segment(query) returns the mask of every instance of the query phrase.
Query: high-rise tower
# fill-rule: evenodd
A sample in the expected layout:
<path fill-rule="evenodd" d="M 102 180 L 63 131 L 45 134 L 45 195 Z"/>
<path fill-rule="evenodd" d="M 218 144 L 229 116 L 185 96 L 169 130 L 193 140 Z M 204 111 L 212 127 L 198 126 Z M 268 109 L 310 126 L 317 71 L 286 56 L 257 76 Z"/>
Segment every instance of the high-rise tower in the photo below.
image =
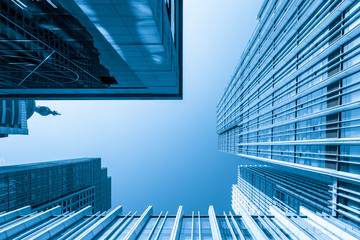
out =
<path fill-rule="evenodd" d="M 360 193 L 360 128 L 359 124 L 360 106 L 360 7 L 359 1 L 343 0 L 314 1 L 310 0 L 298 1 L 281 1 L 269 0 L 264 2 L 258 14 L 258 24 L 217 107 L 217 132 L 219 136 L 219 150 L 273 165 L 302 170 L 305 176 L 307 171 L 333 177 L 332 193 L 338 202 L 333 210 L 333 216 L 346 218 L 359 226 Z"/>

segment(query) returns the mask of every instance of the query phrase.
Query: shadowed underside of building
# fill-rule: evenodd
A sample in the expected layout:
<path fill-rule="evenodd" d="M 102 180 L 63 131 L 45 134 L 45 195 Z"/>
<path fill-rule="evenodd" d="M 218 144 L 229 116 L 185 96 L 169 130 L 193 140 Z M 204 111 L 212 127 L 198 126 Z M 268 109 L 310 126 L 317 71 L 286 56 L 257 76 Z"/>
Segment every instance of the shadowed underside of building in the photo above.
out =
<path fill-rule="evenodd" d="M 118 1 L 64 0 L 60 1 L 2 0 L 0 6 L 0 98 L 35 99 L 182 99 L 182 0 L 124 0 Z"/>

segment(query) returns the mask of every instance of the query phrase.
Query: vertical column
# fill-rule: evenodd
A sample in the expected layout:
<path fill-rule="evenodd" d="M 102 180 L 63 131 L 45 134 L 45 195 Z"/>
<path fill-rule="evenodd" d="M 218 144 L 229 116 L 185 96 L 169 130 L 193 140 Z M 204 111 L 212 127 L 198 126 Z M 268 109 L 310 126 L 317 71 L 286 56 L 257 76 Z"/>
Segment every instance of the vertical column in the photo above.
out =
<path fill-rule="evenodd" d="M 129 218 L 131 212 L 129 212 L 129 213 L 119 220 L 114 220 L 115 223 L 110 225 L 112 226 L 103 234 L 101 236 L 99 239 L 100 240 L 110 240 L 116 237 L 121 233 L 123 229 L 125 229 L 128 224 L 132 218 L 133 218 L 136 213 L 136 211 L 128 220 L 128 216 Z M 68 239 L 68 238 L 64 238 L 64 239 Z M 71 238 L 69 238 L 69 239 L 73 239 Z M 96 215 L 91 215 L 94 216 Z"/>
<path fill-rule="evenodd" d="M 191 236 L 191 240 L 193 240 L 194 236 L 194 212 L 192 212 L 192 221 Z"/>
<path fill-rule="evenodd" d="M 337 213 L 337 195 L 338 183 L 338 179 L 336 178 L 334 179 L 333 180 L 332 189 L 331 194 L 332 192 L 332 199 L 331 203 L 332 215 L 334 217 L 336 217 Z"/>
<path fill-rule="evenodd" d="M 233 239 L 237 239 L 234 231 L 228 219 L 228 217 L 225 212 L 225 211 L 223 212 L 225 219 L 226 223 L 228 227 L 233 238 Z"/>
<path fill-rule="evenodd" d="M 341 113 L 337 113 L 326 116 L 326 138 L 341 138 L 340 129 Z M 335 106 L 341 105 L 341 96 L 339 96 L 341 92 L 339 89 L 341 88 L 341 80 L 336 80 L 338 81 L 332 83 L 327 86 L 327 108 L 337 107 Z M 338 165 L 340 146 L 336 145 L 326 145 L 325 148 L 326 155 L 325 156 L 325 167 L 330 169 L 339 170 Z M 339 47 L 330 54 L 328 56 L 328 78 L 336 74 L 342 70 L 341 56 L 342 52 L 342 47 Z M 329 28 L 330 33 L 331 31 L 331 37 L 329 40 L 329 45 L 336 41 L 342 34 L 341 28 L 342 16 L 342 12 L 334 21 L 330 23 Z"/>
<path fill-rule="evenodd" d="M 166 212 L 165 216 L 161 224 L 157 233 L 157 235 L 156 235 L 154 240 L 157 240 L 159 237 L 161 233 L 161 229 L 162 230 L 164 225 L 167 218 L 168 212 Z"/>
<path fill-rule="evenodd" d="M 288 218 L 285 215 L 281 210 L 274 206 L 270 206 L 269 210 L 271 214 L 273 214 L 275 217 L 283 226 L 285 228 L 289 231 L 295 236 L 299 239 L 304 240 L 310 240 L 313 238 L 309 236 L 305 232 L 296 226 L 294 222 L 293 222 Z"/>
<path fill-rule="evenodd" d="M 98 233 L 99 233 L 105 228 L 118 216 L 122 213 L 122 208 L 123 207 L 119 206 L 113 210 L 105 216 L 105 217 L 98 221 L 84 232 L 78 237 L 75 239 L 90 239 L 95 238 Z"/>
<path fill-rule="evenodd" d="M 262 217 L 258 216 L 258 219 L 262 225 L 263 225 L 265 229 L 267 229 L 275 240 L 280 240 L 285 238 L 283 236 L 279 237 L 272 227 L 269 225 L 268 225 L 267 221 L 265 221 Z"/>
<path fill-rule="evenodd" d="M 86 215 L 90 215 L 91 213 L 92 208 L 93 207 L 89 206 L 77 212 L 69 217 L 65 218 L 61 221 L 48 225 L 45 229 L 45 230 L 41 231 L 34 236 L 31 237 L 31 239 L 42 239 L 47 240 L 52 239 L 61 232 L 68 228 L 74 224 L 81 221 Z"/>
<path fill-rule="evenodd" d="M 134 225 L 130 230 L 126 236 L 125 236 L 124 240 L 135 240 L 140 233 L 142 229 L 146 224 L 148 220 L 152 214 L 153 210 L 152 206 L 149 206 L 144 212 Z"/>
<path fill-rule="evenodd" d="M 356 238 L 334 224 L 330 222 L 324 218 L 318 216 L 311 211 L 301 206 L 300 209 L 300 213 L 305 215 L 306 216 L 314 222 L 325 228 L 327 231 L 331 232 L 342 239 L 352 240 L 356 240 L 358 238 Z M 339 224 L 339 222 L 336 223 Z"/>
<path fill-rule="evenodd" d="M 213 239 L 216 240 L 222 240 L 219 228 L 216 217 L 214 209 L 212 205 L 210 205 L 209 208 L 208 212 L 210 225 Z"/>
<path fill-rule="evenodd" d="M 239 207 L 239 211 L 241 216 L 244 223 L 248 229 L 253 238 L 257 240 L 266 240 L 268 239 L 261 229 L 260 228 L 253 219 L 241 205 Z"/>
<path fill-rule="evenodd" d="M 44 212 L 39 213 L 32 216 L 24 219 L 15 223 L 15 224 L 11 225 L 11 228 L 3 228 L 0 232 L 0 239 L 11 239 L 13 236 L 22 232 L 25 230 L 29 229 L 47 219 L 51 218 L 52 216 L 56 216 L 61 214 L 61 207 L 56 207 L 48 210 Z"/>
<path fill-rule="evenodd" d="M 161 211 L 152 229 L 151 230 L 150 235 L 149 233 L 148 239 L 152 239 L 151 238 L 153 235 L 155 231 L 156 227 L 158 224 L 161 218 L 162 214 L 162 213 Z"/>
<path fill-rule="evenodd" d="M 234 225 L 237 232 L 240 238 L 240 240 L 245 240 L 245 239 L 237 223 L 236 222 L 236 221 L 231 212 L 229 212 L 229 214 L 231 218 L 233 225 Z"/>
<path fill-rule="evenodd" d="M 199 234 L 199 240 L 203 239 L 201 237 L 201 222 L 200 211 L 198 211 L 198 220 Z"/>
<path fill-rule="evenodd" d="M 274 232 L 275 231 L 278 236 L 280 236 L 281 239 L 287 239 L 287 238 L 282 231 L 280 231 L 279 227 L 273 223 L 272 223 L 270 219 L 266 216 L 264 219 L 264 220 L 271 228 L 271 230 L 272 228 Z"/>
<path fill-rule="evenodd" d="M 171 235 L 170 240 L 174 240 L 179 239 L 179 236 L 181 227 L 182 217 L 183 215 L 182 206 L 179 206 L 176 217 L 174 224 L 174 225 Z"/>

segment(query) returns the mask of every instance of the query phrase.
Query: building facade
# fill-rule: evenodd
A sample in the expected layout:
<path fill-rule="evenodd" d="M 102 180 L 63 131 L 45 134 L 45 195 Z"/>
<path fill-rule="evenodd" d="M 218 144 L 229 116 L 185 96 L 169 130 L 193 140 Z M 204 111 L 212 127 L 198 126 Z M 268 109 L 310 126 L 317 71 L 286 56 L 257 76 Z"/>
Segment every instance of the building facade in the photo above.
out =
<path fill-rule="evenodd" d="M 138 1 L 127 0 L 119 1 L 88 1 L 76 0 L 54 1 L 38 1 L 24 0 L 20 1 L 2 0 L 0 6 L 0 25 L 2 46 L 0 50 L 0 68 L 2 80 L 0 84 L 0 98 L 35 99 L 182 99 L 182 0 L 160 0 Z"/>
<path fill-rule="evenodd" d="M 142 214 L 132 213 L 122 214 L 122 206 L 117 207 L 110 212 L 98 215 L 91 214 L 91 205 L 76 212 L 62 214 L 60 207 L 55 207 L 43 212 L 32 213 L 29 206 L 6 213 L 0 214 L 0 239 L 120 239 L 124 240 L 137 239 L 152 239 L 177 240 L 194 239 L 215 240 L 254 239 L 258 240 L 273 239 L 299 239 L 303 240 L 318 239 L 343 239 L 352 240 L 359 239 L 360 232 L 329 216 L 319 215 L 305 208 L 301 208 L 301 218 L 297 215 L 287 215 L 276 207 L 271 207 L 269 215 L 250 215 L 245 211 L 240 215 L 234 215 L 230 212 L 219 215 L 215 215 L 214 207 L 210 206 L 207 216 L 198 214 L 184 215 L 180 205 L 176 215 L 171 215 L 167 213 L 153 214 L 153 209 L 150 205 Z"/>
<path fill-rule="evenodd" d="M 0 103 L 0 137 L 8 137 L 9 134 L 28 134 L 27 121 L 27 110 L 26 105 L 27 101 L 23 100 L 2 100 Z"/>
<path fill-rule="evenodd" d="M 268 181 L 267 179 L 260 176 L 254 176 L 246 172 L 242 171 L 243 167 L 239 165 L 238 171 L 238 175 L 237 184 L 233 184 L 232 189 L 232 204 L 231 204 L 233 211 L 237 214 L 239 214 L 241 210 L 240 208 L 244 208 L 250 214 L 263 214 L 268 213 L 269 207 L 277 204 L 273 197 L 273 193 L 276 186 L 273 182 Z"/>
<path fill-rule="evenodd" d="M 286 212 L 292 212 L 300 215 L 300 207 L 302 206 L 314 212 L 322 212 L 331 215 L 333 209 L 338 203 L 336 198 L 333 199 L 332 190 L 332 182 L 331 178 L 323 177 L 316 179 L 287 171 L 264 165 L 239 165 L 238 170 L 238 180 L 237 184 L 233 185 L 232 198 L 232 207 L 235 213 L 239 214 L 240 205 L 250 213 L 265 214 L 269 213 L 270 206 L 276 206 L 280 209 Z"/>
<path fill-rule="evenodd" d="M 306 0 L 279 1 L 269 0 L 264 2 L 258 14 L 258 24 L 241 58 L 234 74 L 217 106 L 217 132 L 219 136 L 219 150 L 266 163 L 300 170 L 334 177 L 332 194 L 338 199 L 333 211 L 334 216 L 346 218 L 359 225 L 360 219 L 359 211 L 360 169 L 360 128 L 359 124 L 360 104 L 360 2 L 351 0 L 314 1 Z"/>
<path fill-rule="evenodd" d="M 68 212 L 77 210 L 89 205 L 93 205 L 93 212 L 104 211 L 111 208 L 111 178 L 107 176 L 107 170 L 101 167 L 101 158 L 85 158 L 83 159 L 75 159 L 18 165 L 0 167 L 0 211 L 11 211 L 26 206 L 31 206 L 33 210 L 38 211 L 51 208 L 60 205 L 61 212 Z"/>

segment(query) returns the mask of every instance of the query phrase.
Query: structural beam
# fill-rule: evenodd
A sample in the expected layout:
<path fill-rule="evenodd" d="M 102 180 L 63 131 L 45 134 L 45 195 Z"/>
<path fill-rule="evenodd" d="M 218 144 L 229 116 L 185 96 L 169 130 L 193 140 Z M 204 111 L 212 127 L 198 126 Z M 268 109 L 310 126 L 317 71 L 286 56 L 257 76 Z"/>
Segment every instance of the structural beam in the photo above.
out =
<path fill-rule="evenodd" d="M 80 220 L 87 215 L 91 215 L 92 210 L 92 206 L 89 206 L 68 217 L 61 221 L 55 223 L 47 227 L 45 227 L 45 229 L 29 239 L 29 240 L 42 239 L 52 239 L 58 234 Z"/>
<path fill-rule="evenodd" d="M 118 221 L 117 219 L 115 224 L 114 224 L 103 234 L 102 235 L 99 239 L 100 240 L 109 240 L 112 235 L 119 229 L 119 225 L 120 227 L 126 220 L 129 216 L 130 215 L 130 211 L 129 213 L 122 218 L 123 219 L 119 218 Z"/>
<path fill-rule="evenodd" d="M 182 220 L 183 213 L 182 208 L 184 207 L 180 206 L 179 206 L 176 217 L 174 224 L 174 226 L 171 235 L 170 240 L 175 240 L 179 239 L 180 232 Z"/>
<path fill-rule="evenodd" d="M 225 211 L 223 212 L 225 219 L 226 223 L 228 227 L 233 238 L 233 239 L 237 239 L 234 231 L 231 225 L 229 219 L 228 221 L 228 217 L 225 212 Z"/>
<path fill-rule="evenodd" d="M 201 222 L 200 211 L 198 211 L 198 223 L 199 235 L 199 239 L 201 240 L 202 239 L 201 236 Z"/>
<path fill-rule="evenodd" d="M 123 220 L 125 221 L 125 222 L 121 224 L 119 228 L 114 232 L 110 238 L 107 239 L 110 240 L 118 239 L 118 238 L 130 223 L 131 223 L 137 212 L 134 212 L 127 220 L 126 217 L 127 219 L 126 215 Z"/>
<path fill-rule="evenodd" d="M 154 240 L 158 240 L 161 233 L 161 229 L 162 230 L 166 220 L 167 220 L 167 218 L 168 212 L 166 212 L 165 216 L 161 224 L 157 233 L 157 235 L 156 235 Z"/>
<path fill-rule="evenodd" d="M 229 214 L 231 218 L 233 225 L 234 225 L 237 232 L 240 238 L 240 240 L 245 240 L 245 239 L 237 223 L 236 222 L 236 221 L 231 212 L 229 212 Z"/>
<path fill-rule="evenodd" d="M 300 214 L 303 214 L 316 223 L 320 225 L 328 231 L 339 237 L 343 239 L 352 240 L 354 240 L 359 239 L 351 235 L 342 229 L 332 223 L 328 222 L 326 219 L 319 216 L 318 216 L 311 211 L 307 209 L 304 207 L 300 206 Z"/>
<path fill-rule="evenodd" d="M 266 240 L 268 239 L 266 236 L 254 220 L 242 206 L 239 206 L 239 211 L 241 216 L 244 223 L 248 229 L 253 238 L 257 240 Z"/>
<path fill-rule="evenodd" d="M 27 206 L 10 212 L 5 213 L 0 215 L 0 225 L 10 221 L 18 217 L 30 214 L 31 212 L 31 207 L 29 206 Z"/>
<path fill-rule="evenodd" d="M 154 234 L 155 230 L 157 226 L 160 221 L 162 214 L 162 213 L 161 211 L 152 229 L 151 230 L 151 231 L 148 237 L 146 238 L 149 240 Z"/>
<path fill-rule="evenodd" d="M 113 210 L 103 218 L 88 229 L 82 234 L 78 237 L 75 240 L 92 239 L 99 233 L 104 229 L 118 216 L 122 213 L 122 206 L 119 206 Z"/>
<path fill-rule="evenodd" d="M 214 209 L 212 205 L 210 205 L 209 208 L 208 212 L 210 225 L 213 239 L 216 240 L 222 240 L 219 227 L 217 221 Z"/>
<path fill-rule="evenodd" d="M 274 239 L 275 240 L 281 240 L 285 238 L 280 238 L 271 226 L 269 226 L 267 222 L 263 219 L 262 218 L 261 216 L 258 216 L 258 219 L 265 229 L 267 229 L 273 237 Z"/>
<path fill-rule="evenodd" d="M 270 213 L 272 213 L 278 221 L 282 224 L 284 228 L 288 229 L 291 233 L 299 239 L 305 240 L 309 240 L 314 239 L 311 237 L 302 230 L 297 227 L 293 221 L 292 221 L 287 217 L 285 215 L 282 211 L 275 206 L 270 206 L 269 209 Z"/>
<path fill-rule="evenodd" d="M 144 212 L 134 225 L 130 230 L 126 236 L 125 236 L 124 240 L 135 240 L 140 233 L 142 229 L 146 224 L 153 212 L 153 210 L 152 206 L 149 206 Z"/>
<path fill-rule="evenodd" d="M 0 233 L 0 239 L 10 239 L 14 236 L 28 229 L 29 229 L 43 221 L 53 216 L 60 215 L 61 213 L 61 208 L 62 207 L 58 206 L 54 208 L 53 208 L 30 217 L 20 221 L 1 230 Z"/>

